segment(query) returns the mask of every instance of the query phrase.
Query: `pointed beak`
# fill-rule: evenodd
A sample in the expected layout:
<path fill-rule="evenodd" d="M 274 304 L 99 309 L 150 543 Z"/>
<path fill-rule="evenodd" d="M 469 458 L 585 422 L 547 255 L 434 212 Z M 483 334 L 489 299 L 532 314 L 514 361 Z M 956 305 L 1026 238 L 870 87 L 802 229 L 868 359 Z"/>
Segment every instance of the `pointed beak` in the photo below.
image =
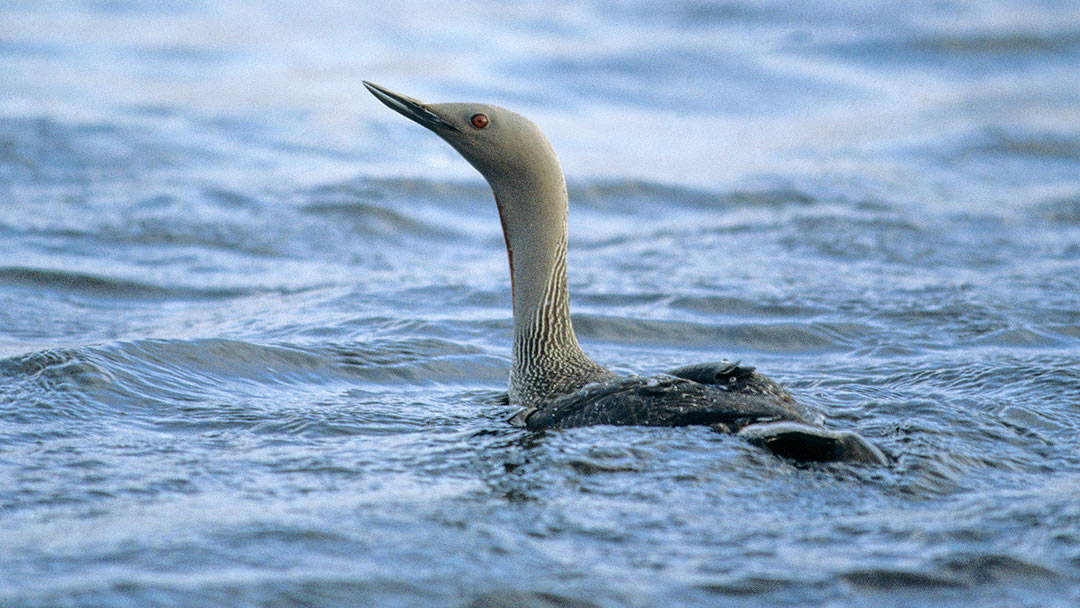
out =
<path fill-rule="evenodd" d="M 434 131 L 446 130 L 459 131 L 458 128 L 442 119 L 425 104 L 415 99 L 396 93 L 378 85 L 364 81 L 365 86 L 377 99 L 390 108 L 410 119 Z"/>

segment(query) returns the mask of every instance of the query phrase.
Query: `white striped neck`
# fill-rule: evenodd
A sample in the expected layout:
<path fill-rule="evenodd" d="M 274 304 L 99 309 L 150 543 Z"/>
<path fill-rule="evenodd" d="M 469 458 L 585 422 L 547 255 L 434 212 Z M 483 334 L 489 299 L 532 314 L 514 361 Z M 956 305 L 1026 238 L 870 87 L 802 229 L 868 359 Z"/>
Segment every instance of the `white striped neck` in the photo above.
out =
<path fill-rule="evenodd" d="M 567 228 L 567 197 L 564 178 L 552 151 L 547 167 L 533 167 L 529 175 L 492 183 L 503 226 L 511 272 L 514 319 L 513 359 L 509 390 L 510 403 L 534 408 L 555 396 L 571 392 L 591 382 L 613 377 L 612 373 L 588 358 L 579 346 L 570 316 L 566 266 Z"/>

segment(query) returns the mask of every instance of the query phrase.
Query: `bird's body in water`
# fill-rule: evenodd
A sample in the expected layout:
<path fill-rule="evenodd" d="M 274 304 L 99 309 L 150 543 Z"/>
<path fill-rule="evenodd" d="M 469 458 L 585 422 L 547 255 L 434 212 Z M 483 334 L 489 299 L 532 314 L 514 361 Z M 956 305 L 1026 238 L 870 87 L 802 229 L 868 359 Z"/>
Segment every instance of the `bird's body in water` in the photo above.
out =
<path fill-rule="evenodd" d="M 806 461 L 886 462 L 879 450 L 854 433 L 825 430 L 820 418 L 798 404 L 784 388 L 749 367 L 725 362 L 692 365 L 656 377 L 620 376 L 591 360 L 579 346 L 571 323 L 566 273 L 567 216 L 568 202 L 564 177 L 555 152 L 542 132 L 529 119 L 497 106 L 467 103 L 427 104 L 366 82 L 367 88 L 385 105 L 435 132 L 466 158 L 487 180 L 495 195 L 510 264 L 514 329 L 513 357 L 508 394 L 510 403 L 523 408 L 512 422 L 537 430 L 602 424 L 664 426 L 706 425 L 722 431 L 737 433 L 784 456 Z"/>

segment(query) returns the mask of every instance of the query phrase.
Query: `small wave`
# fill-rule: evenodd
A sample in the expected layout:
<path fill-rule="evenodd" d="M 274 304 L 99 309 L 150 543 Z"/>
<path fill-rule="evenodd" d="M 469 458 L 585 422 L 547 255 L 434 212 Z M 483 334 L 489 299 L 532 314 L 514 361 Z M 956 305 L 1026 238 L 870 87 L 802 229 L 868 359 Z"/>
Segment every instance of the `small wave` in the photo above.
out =
<path fill-rule="evenodd" d="M 912 40 L 912 46 L 933 53 L 949 56 L 960 56 L 1015 57 L 1019 55 L 1041 55 L 1058 56 L 1065 53 L 1080 51 L 1080 31 L 1044 32 L 1034 32 L 1012 31 L 999 33 L 981 32 L 976 31 L 967 35 L 942 35 Z"/>
<path fill-rule="evenodd" d="M 829 42 L 822 45 L 822 49 L 853 60 L 879 65 L 893 63 L 904 65 L 930 65 L 956 69 L 968 74 L 973 70 L 1013 70 L 1019 62 L 1038 57 L 1054 59 L 1080 51 L 1080 33 L 1073 31 L 1047 32 L 1027 32 L 1015 30 L 1000 32 L 974 30 L 959 34 L 945 34 L 929 33 L 922 35 L 887 38 L 862 38 L 853 42 L 837 44 Z"/>
<path fill-rule="evenodd" d="M 75 293 L 92 297 L 107 298 L 111 300 L 150 300 L 187 299 L 220 299 L 238 297 L 250 294 L 250 290 L 238 289 L 210 289 L 163 287 L 143 282 L 76 272 L 18 267 L 0 267 L 0 284 L 65 293 Z"/>
<path fill-rule="evenodd" d="M 741 189 L 726 191 L 717 191 L 681 185 L 669 184 L 640 180 L 597 180 L 569 183 L 568 190 L 572 206 L 625 214 L 650 215 L 662 209 L 666 212 L 680 208 L 691 209 L 764 208 L 780 208 L 794 205 L 801 206 L 813 204 L 816 200 L 814 196 L 797 188 L 785 186 L 769 186 L 758 189 Z"/>
<path fill-rule="evenodd" d="M 1008 555 L 992 554 L 958 555 L 945 559 L 939 566 L 925 570 L 910 570 L 875 568 L 849 571 L 841 577 L 859 589 L 879 591 L 898 591 L 902 590 L 923 591 L 934 589 L 968 589 L 990 584 L 998 584 L 1024 581 L 1029 582 L 1038 580 L 1046 582 L 1061 580 L 1060 574 L 1039 564 Z"/>
<path fill-rule="evenodd" d="M 223 339 L 194 340 L 145 340 L 32 353 L 0 361 L 0 373 L 10 398 L 6 403 L 43 402 L 49 407 L 3 413 L 19 417 L 71 416 L 90 419 L 96 416 L 130 416 L 139 424 L 192 427 L 238 424 L 245 426 L 278 420 L 284 410 L 297 410 L 297 424 L 306 429 L 328 418 L 317 405 L 320 400 L 347 401 L 352 393 L 358 402 L 377 400 L 385 404 L 372 414 L 386 422 L 403 415 L 419 425 L 429 418 L 413 407 L 393 407 L 397 401 L 413 402 L 412 388 L 419 387 L 430 393 L 433 386 L 497 387 L 506 381 L 507 362 L 452 342 L 429 339 L 383 340 L 351 346 L 308 347 L 288 344 L 262 345 Z M 385 394 L 389 384 L 392 394 Z"/>
<path fill-rule="evenodd" d="M 433 199 L 463 202 L 491 194 L 489 187 L 481 182 L 436 181 L 427 179 L 399 177 L 395 178 L 384 178 L 368 176 L 361 176 L 352 180 L 321 185 L 310 189 L 309 194 L 314 197 L 333 198 L 344 197 L 349 199 L 356 198 L 383 200 L 387 199 L 387 193 L 404 194 L 414 198 Z"/>
<path fill-rule="evenodd" d="M 430 203 L 432 207 L 455 210 L 472 210 L 489 207 L 491 203 L 491 190 L 485 183 L 477 181 L 463 182 L 446 180 L 442 181 L 412 178 L 382 178 L 363 176 L 350 181 L 329 183 L 314 187 L 302 193 L 309 206 L 318 209 L 325 206 L 331 209 L 354 204 L 358 202 L 382 202 L 387 207 L 398 205 L 412 209 L 417 201 Z"/>
<path fill-rule="evenodd" d="M 849 572 L 841 577 L 857 588 L 866 590 L 887 591 L 896 591 L 905 589 L 916 590 L 924 590 L 946 588 L 959 588 L 963 586 L 961 582 L 950 577 L 928 572 L 892 569 L 862 569 Z"/>
<path fill-rule="evenodd" d="M 1061 578 L 1059 573 L 1038 563 L 1007 554 L 987 553 L 989 554 L 956 555 L 949 558 L 941 565 L 941 569 L 954 577 L 971 585 L 978 585 L 1008 582 L 1016 580 L 1031 580 L 1035 579 L 1054 580 Z"/>
<path fill-rule="evenodd" d="M 399 237 L 413 235 L 444 237 L 454 236 L 454 232 L 434 223 L 422 220 L 408 213 L 396 211 L 385 207 L 353 200 L 338 202 L 315 202 L 307 204 L 303 209 L 306 213 L 349 225 L 359 234 L 374 236 L 395 236 Z"/>
<path fill-rule="evenodd" d="M 867 218 L 847 213 L 840 214 L 828 213 L 795 217 L 786 227 L 785 234 L 779 241 L 790 251 L 801 251 L 821 258 L 850 261 L 859 260 L 881 260 L 893 263 L 919 263 L 930 253 L 924 242 L 925 228 L 911 221 L 876 214 Z"/>
<path fill-rule="evenodd" d="M 600 605 L 586 600 L 579 599 L 569 595 L 546 592 L 523 591 L 511 589 L 501 589 L 482 593 L 462 608 L 508 608 L 512 607 L 521 608 L 599 608 Z"/>
<path fill-rule="evenodd" d="M 362 236 L 399 239 L 411 237 L 446 239 L 462 239 L 464 231 L 469 231 L 478 212 L 491 213 L 490 231 L 495 230 L 496 223 L 490 189 L 482 184 L 414 179 L 382 179 L 365 177 L 346 182 L 320 185 L 301 194 L 305 202 L 301 208 L 306 215 L 342 224 Z"/>
<path fill-rule="evenodd" d="M 164 146 L 149 133 L 135 127 L 113 123 L 90 123 L 74 124 L 51 118 L 6 118 L 0 124 L 0 166 L 10 167 L 27 181 L 37 183 L 93 183 L 99 181 L 110 181 L 118 177 L 134 177 L 145 171 L 183 166 L 190 152 Z"/>
<path fill-rule="evenodd" d="M 790 304 L 778 302 L 763 302 L 744 298 L 716 296 L 687 296 L 678 296 L 670 301 L 670 306 L 674 308 L 711 314 L 718 314 L 748 317 L 770 317 L 788 319 L 814 316 L 823 312 L 822 307 Z"/>
<path fill-rule="evenodd" d="M 1073 328 L 1069 327 L 1061 328 L 1062 331 L 1056 331 L 1052 328 L 1023 327 L 1025 328 L 1006 328 L 989 331 L 978 336 L 971 341 L 972 346 L 1031 348 L 1049 348 L 1067 346 L 1076 343 L 1076 337 L 1069 335 L 1068 331 Z"/>
<path fill-rule="evenodd" d="M 827 323 L 817 322 L 805 324 L 783 322 L 771 323 L 739 323 L 719 325 L 667 320 L 617 318 L 595 315 L 574 315 L 574 326 L 591 340 L 628 344 L 663 346 L 677 345 L 681 349 L 686 349 L 739 352 L 746 351 L 777 353 L 811 353 L 846 349 L 860 337 L 870 332 L 869 328 L 850 323 Z"/>
<path fill-rule="evenodd" d="M 1073 196 L 1060 198 L 1037 204 L 1031 207 L 1030 211 L 1033 215 L 1051 222 L 1057 222 L 1072 225 L 1080 225 L 1080 193 Z"/>
<path fill-rule="evenodd" d="M 1023 129 L 1013 129 L 993 128 L 981 132 L 969 144 L 969 149 L 989 154 L 997 154 L 1034 159 L 1080 161 L 1080 134 L 1057 131 L 1039 131 Z"/>

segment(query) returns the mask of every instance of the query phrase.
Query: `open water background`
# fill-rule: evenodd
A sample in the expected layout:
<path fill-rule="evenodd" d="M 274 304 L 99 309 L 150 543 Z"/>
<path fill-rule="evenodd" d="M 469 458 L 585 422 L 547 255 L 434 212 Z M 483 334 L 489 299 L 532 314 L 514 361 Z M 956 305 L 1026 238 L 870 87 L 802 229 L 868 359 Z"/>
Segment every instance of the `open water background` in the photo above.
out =
<path fill-rule="evenodd" d="M 1080 591 L 1080 5 L 1067 1 L 523 2 L 0 1 L 0 606 L 463 606 L 467 605 L 654 606 L 1076 606 Z M 725 357 L 755 365 L 827 415 L 833 427 L 858 430 L 892 456 L 889 467 L 793 466 L 737 439 L 700 429 L 590 428 L 537 435 L 508 426 L 504 394 L 511 340 L 509 281 L 494 203 L 479 177 L 439 139 L 380 105 L 361 86 L 363 78 L 428 101 L 485 101 L 511 107 L 540 123 L 561 155 L 571 188 L 570 280 L 575 323 L 587 353 L 620 371 L 648 373 Z"/>

